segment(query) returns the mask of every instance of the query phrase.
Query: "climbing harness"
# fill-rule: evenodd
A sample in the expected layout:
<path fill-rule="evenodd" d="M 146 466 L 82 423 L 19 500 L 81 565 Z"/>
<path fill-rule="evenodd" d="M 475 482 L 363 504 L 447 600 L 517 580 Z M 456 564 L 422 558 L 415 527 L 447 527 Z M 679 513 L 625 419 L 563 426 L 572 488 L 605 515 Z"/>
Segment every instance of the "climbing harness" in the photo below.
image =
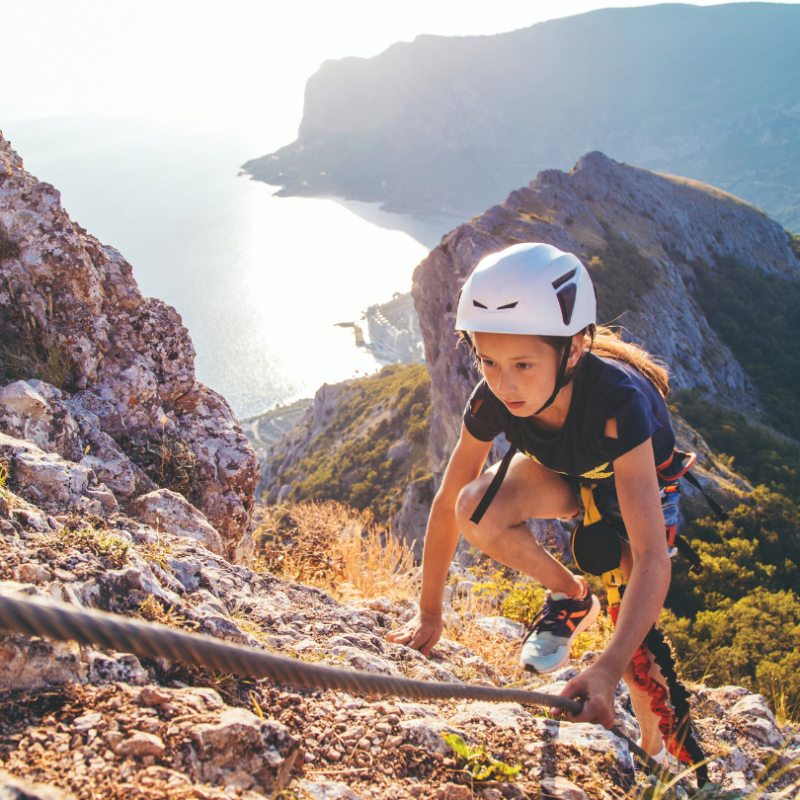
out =
<path fill-rule="evenodd" d="M 458 698 L 491 702 L 516 702 L 521 704 L 557 708 L 575 715 L 581 712 L 582 704 L 568 698 L 526 690 L 479 686 L 463 683 L 436 683 L 354 671 L 277 656 L 264 651 L 222 641 L 208 636 L 176 630 L 160 624 L 146 623 L 99 611 L 78 609 L 63 603 L 46 602 L 28 597 L 12 596 L 0 592 L 0 627 L 27 635 L 97 646 L 154 659 L 165 659 L 219 672 L 319 689 L 423 699 L 451 699 Z M 678 780 L 618 728 L 614 726 L 610 731 L 626 742 L 631 752 L 650 774 L 664 775 L 668 780 Z"/>

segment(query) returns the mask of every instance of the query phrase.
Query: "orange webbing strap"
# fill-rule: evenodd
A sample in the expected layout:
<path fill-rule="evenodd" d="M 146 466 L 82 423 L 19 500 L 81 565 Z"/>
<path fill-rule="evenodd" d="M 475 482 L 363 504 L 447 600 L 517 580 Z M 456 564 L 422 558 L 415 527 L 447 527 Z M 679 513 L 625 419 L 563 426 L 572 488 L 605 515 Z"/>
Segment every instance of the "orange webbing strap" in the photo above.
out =
<path fill-rule="evenodd" d="M 669 648 L 659 631 L 654 626 L 633 656 L 634 680 L 649 696 L 651 709 L 658 717 L 658 726 L 667 750 L 682 762 L 699 765 L 696 770 L 699 788 L 708 781 L 707 768 L 702 763 L 704 755 L 692 734 L 687 692 L 678 680 Z M 610 617 L 616 627 L 621 601 L 625 586 L 625 579 L 620 569 L 605 573 L 602 578 L 607 591 Z M 667 681 L 669 689 L 651 677 L 651 662 L 648 656 L 649 645 L 655 661 Z M 670 702 L 676 707 L 680 706 L 681 719 L 679 722 Z"/>
<path fill-rule="evenodd" d="M 650 698 L 650 707 L 659 719 L 658 725 L 667 750 L 681 761 L 692 763 L 692 758 L 677 737 L 677 721 L 674 713 L 669 704 L 669 698 L 667 689 L 650 675 L 651 663 L 648 656 L 646 643 L 642 643 L 637 650 L 632 659 L 634 666 L 634 676 L 636 684 L 646 692 Z"/>

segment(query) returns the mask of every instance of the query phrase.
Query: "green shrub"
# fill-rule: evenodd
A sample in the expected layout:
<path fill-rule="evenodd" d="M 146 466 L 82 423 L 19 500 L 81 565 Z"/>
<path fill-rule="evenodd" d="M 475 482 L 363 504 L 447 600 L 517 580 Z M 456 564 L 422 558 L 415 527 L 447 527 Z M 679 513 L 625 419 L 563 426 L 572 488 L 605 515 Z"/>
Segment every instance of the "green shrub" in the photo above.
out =
<path fill-rule="evenodd" d="M 796 379 L 800 371 L 800 351 L 792 345 L 800 320 L 800 281 L 769 274 L 746 266 L 732 256 L 719 258 L 713 270 L 703 263 L 692 263 L 698 286 L 696 296 L 710 325 L 720 336 L 758 386 L 761 397 L 776 426 L 795 438 L 800 438 L 800 382 Z"/>
<path fill-rule="evenodd" d="M 667 611 L 662 617 L 662 627 L 681 656 L 682 673 L 689 679 L 705 681 L 714 685 L 739 685 L 764 695 L 776 710 L 782 710 L 785 716 L 797 719 L 800 706 L 800 602 L 793 591 L 770 592 L 764 589 L 757 589 L 739 599 L 722 601 L 717 609 L 699 612 L 695 620 L 679 619 Z"/>
<path fill-rule="evenodd" d="M 800 504 L 800 447 L 793 441 L 782 439 L 765 429 L 749 424 L 742 414 L 721 408 L 702 396 L 702 392 L 695 390 L 680 390 L 670 396 L 670 409 L 680 414 L 706 441 L 720 458 L 732 456 L 735 469 L 754 485 L 762 484 L 779 493 L 783 494 Z"/>
<path fill-rule="evenodd" d="M 705 568 L 701 576 L 691 573 L 683 560 L 675 562 L 668 602 L 669 607 L 678 614 L 690 616 L 707 609 L 714 609 L 727 600 L 737 601 L 758 588 L 772 592 L 796 588 L 798 584 L 800 559 L 800 510 L 791 500 L 762 486 L 757 488 L 749 504 L 741 504 L 730 512 L 727 522 L 713 517 L 690 521 L 682 528 L 682 534 L 700 554 Z"/>
<path fill-rule="evenodd" d="M 586 264 L 594 283 L 598 304 L 598 321 L 605 323 L 613 322 L 628 309 L 638 310 L 637 299 L 649 291 L 655 285 L 656 269 L 652 262 L 642 254 L 634 244 L 618 236 L 610 227 L 605 226 L 607 245 L 603 250 L 590 253 Z"/>
<path fill-rule="evenodd" d="M 334 500 L 361 510 L 370 509 L 378 521 L 385 522 L 397 511 L 402 500 L 402 491 L 419 469 L 428 472 L 427 440 L 429 430 L 430 398 L 430 381 L 425 367 L 419 364 L 387 366 L 376 375 L 355 381 L 351 396 L 338 407 L 331 423 L 311 444 L 310 454 L 281 476 L 282 483 L 294 483 L 287 500 L 296 503 L 311 500 Z M 391 443 L 405 436 L 411 446 L 411 455 L 398 464 L 385 458 Z M 361 432 L 370 413 L 383 407 L 388 413 L 379 423 Z"/>

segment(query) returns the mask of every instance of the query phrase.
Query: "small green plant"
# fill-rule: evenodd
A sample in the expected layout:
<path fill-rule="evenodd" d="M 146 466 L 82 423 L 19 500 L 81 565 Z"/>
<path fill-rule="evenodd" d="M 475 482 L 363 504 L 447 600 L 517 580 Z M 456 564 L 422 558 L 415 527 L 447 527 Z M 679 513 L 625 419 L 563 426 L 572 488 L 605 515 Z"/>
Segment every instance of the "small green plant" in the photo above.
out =
<path fill-rule="evenodd" d="M 128 552 L 130 548 L 130 542 L 107 531 L 97 529 L 93 527 L 85 527 L 74 529 L 66 527 L 56 538 L 42 540 L 42 546 L 48 546 L 61 552 L 72 549 L 82 552 L 89 552 L 98 557 L 107 559 L 113 568 L 119 568 L 128 563 Z"/>
<path fill-rule="evenodd" d="M 482 782 L 498 780 L 513 780 L 520 772 L 522 766 L 520 761 L 516 767 L 507 764 L 492 757 L 486 750 L 485 740 L 478 748 L 472 748 L 457 734 L 442 733 L 443 738 L 453 750 L 457 758 L 457 765 L 458 769 L 468 773 L 473 781 Z"/>
<path fill-rule="evenodd" d="M 146 560 L 157 565 L 166 572 L 171 571 L 168 565 L 168 559 L 172 554 L 172 550 L 161 541 L 144 543 L 139 546 L 140 553 Z"/>
<path fill-rule="evenodd" d="M 138 612 L 139 616 L 147 621 L 169 626 L 170 627 L 183 627 L 186 620 L 184 616 L 176 612 L 174 608 L 165 604 L 162 599 L 151 594 L 139 605 Z"/>

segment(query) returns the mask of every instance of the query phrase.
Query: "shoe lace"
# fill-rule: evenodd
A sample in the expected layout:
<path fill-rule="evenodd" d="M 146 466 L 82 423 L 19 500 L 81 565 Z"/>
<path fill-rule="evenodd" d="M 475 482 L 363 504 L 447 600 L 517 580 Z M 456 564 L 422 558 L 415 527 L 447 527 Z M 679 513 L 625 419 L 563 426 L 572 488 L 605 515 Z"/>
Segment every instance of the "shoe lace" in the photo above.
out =
<path fill-rule="evenodd" d="M 559 624 L 563 623 L 563 616 L 561 612 L 566 609 L 570 602 L 570 598 L 559 601 L 552 600 L 548 597 L 539 611 L 528 624 L 523 636 L 526 641 L 533 633 L 546 632 L 553 632 Z"/>

